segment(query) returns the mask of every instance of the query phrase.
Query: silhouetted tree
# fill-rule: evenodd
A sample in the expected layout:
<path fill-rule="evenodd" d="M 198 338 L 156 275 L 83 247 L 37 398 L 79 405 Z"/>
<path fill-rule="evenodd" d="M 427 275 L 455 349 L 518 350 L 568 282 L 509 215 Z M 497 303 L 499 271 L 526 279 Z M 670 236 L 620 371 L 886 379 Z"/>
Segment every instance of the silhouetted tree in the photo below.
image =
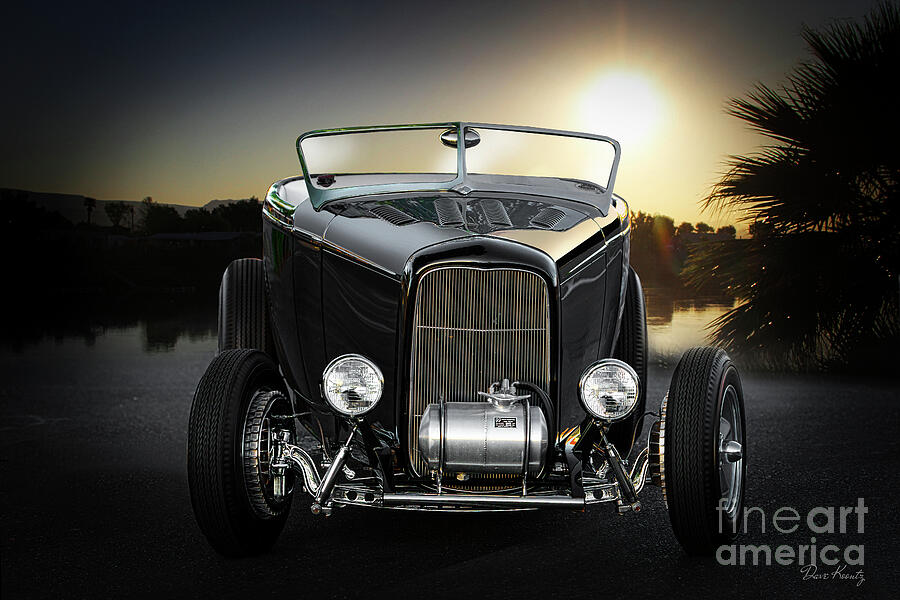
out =
<path fill-rule="evenodd" d="M 141 228 L 143 232 L 147 234 L 166 233 L 175 233 L 184 231 L 184 222 L 175 208 L 159 204 L 153 201 L 152 197 L 147 196 L 142 202 L 142 219 Z"/>
<path fill-rule="evenodd" d="M 219 205 L 213 209 L 212 215 L 219 218 L 228 224 L 227 230 L 241 232 L 260 232 L 262 225 L 261 218 L 261 205 L 255 196 L 249 199 L 231 203 Z"/>
<path fill-rule="evenodd" d="M 173 207 L 160 205 L 147 196 L 142 202 L 142 230 L 146 233 L 197 232 L 224 231 L 257 233 L 261 231 L 261 205 L 256 197 L 217 206 L 211 211 L 201 208 L 187 210 L 183 218 Z"/>
<path fill-rule="evenodd" d="M 663 215 L 652 215 L 639 211 L 632 214 L 631 253 L 632 263 L 644 278 L 657 284 L 670 285 L 677 283 L 681 267 L 681 260 L 676 251 L 675 230 L 673 218 Z"/>
<path fill-rule="evenodd" d="M 750 226 L 751 239 L 716 242 L 696 252 L 688 270 L 696 282 L 715 276 L 733 290 L 743 302 L 716 322 L 713 337 L 726 346 L 753 350 L 765 363 L 795 366 L 839 366 L 853 362 L 857 366 L 895 363 L 898 324 L 898 274 L 900 270 L 900 236 L 896 233 L 900 207 L 900 121 L 894 88 L 900 68 L 900 12 L 895 4 L 882 4 L 861 23 L 841 22 L 822 30 L 803 29 L 803 37 L 815 58 L 799 65 L 789 76 L 786 85 L 776 90 L 760 83 L 747 97 L 732 100 L 728 111 L 771 140 L 756 153 L 732 158 L 729 170 L 705 201 L 707 209 L 737 211 Z"/>
<path fill-rule="evenodd" d="M 232 227 L 218 212 L 212 212 L 202 208 L 187 210 L 184 216 L 185 226 L 185 231 L 196 232 L 227 231 Z"/>
<path fill-rule="evenodd" d="M 761 221 L 754 221 L 748 225 L 748 233 L 753 238 L 763 238 L 773 233 L 774 227 L 769 223 Z"/>
<path fill-rule="evenodd" d="M 143 227 L 144 232 L 149 234 L 162 233 L 175 233 L 184 231 L 184 222 L 175 208 L 154 203 L 148 206 L 144 214 Z"/>
<path fill-rule="evenodd" d="M 728 225 L 720 227 L 716 230 L 716 236 L 721 239 L 734 239 L 736 236 L 736 228 L 732 225 Z"/>
<path fill-rule="evenodd" d="M 698 222 L 695 227 L 696 232 L 700 234 L 706 234 L 713 233 L 714 230 L 713 227 L 704 222 Z"/>
<path fill-rule="evenodd" d="M 690 235 L 696 231 L 692 223 L 687 222 L 683 222 L 676 228 L 675 232 L 676 236 L 683 238 Z"/>
<path fill-rule="evenodd" d="M 0 222 L 0 230 L 4 241 L 9 242 L 12 238 L 19 239 L 27 239 L 32 238 L 34 230 L 52 231 L 71 230 L 74 225 L 57 211 L 51 211 L 42 206 L 38 206 L 29 198 L 27 193 L 5 190 L 0 195 L 0 202 L 4 208 Z"/>
<path fill-rule="evenodd" d="M 122 222 L 129 210 L 129 205 L 123 202 L 109 202 L 104 205 L 104 210 L 107 216 L 114 227 L 119 228 Z"/>

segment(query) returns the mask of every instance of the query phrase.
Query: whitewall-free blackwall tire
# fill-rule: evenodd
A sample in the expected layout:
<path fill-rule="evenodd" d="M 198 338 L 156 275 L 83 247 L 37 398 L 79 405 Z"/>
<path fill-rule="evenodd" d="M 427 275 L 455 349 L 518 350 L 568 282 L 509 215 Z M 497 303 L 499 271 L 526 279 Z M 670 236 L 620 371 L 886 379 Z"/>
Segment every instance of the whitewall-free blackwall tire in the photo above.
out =
<path fill-rule="evenodd" d="M 198 385 L 190 412 L 187 455 L 188 479 L 193 510 L 200 529 L 217 551 L 229 557 L 258 554 L 267 550 L 274 544 L 283 528 L 289 512 L 291 496 L 276 502 L 270 494 L 262 494 L 266 481 L 257 471 L 261 457 L 255 453 L 259 448 L 261 425 L 271 410 L 286 411 L 290 406 L 283 394 L 282 383 L 273 360 L 258 350 L 239 349 L 223 351 L 214 358 Z"/>
<path fill-rule="evenodd" d="M 663 417 L 662 478 L 666 502 L 675 536 L 688 554 L 709 555 L 736 536 L 742 513 L 746 471 L 746 453 L 743 391 L 737 369 L 724 351 L 713 347 L 697 347 L 684 353 L 674 371 L 668 393 Z"/>

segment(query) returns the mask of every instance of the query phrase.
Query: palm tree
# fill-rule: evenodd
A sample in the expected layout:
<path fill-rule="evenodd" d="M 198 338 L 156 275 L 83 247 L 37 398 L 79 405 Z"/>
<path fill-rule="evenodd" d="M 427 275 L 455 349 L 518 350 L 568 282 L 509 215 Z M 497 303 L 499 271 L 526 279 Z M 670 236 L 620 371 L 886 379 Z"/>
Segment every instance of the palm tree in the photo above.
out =
<path fill-rule="evenodd" d="M 742 303 L 713 324 L 712 338 L 733 349 L 748 350 L 768 365 L 820 368 L 875 359 L 899 336 L 898 275 L 900 268 L 900 120 L 894 88 L 900 68 L 900 12 L 895 4 L 885 2 L 861 22 L 838 22 L 822 30 L 804 29 L 803 36 L 814 58 L 797 66 L 778 90 L 759 83 L 746 97 L 731 100 L 727 111 L 770 140 L 754 154 L 730 157 L 727 172 L 704 201 L 706 210 L 737 212 L 750 227 L 752 239 L 714 242 L 698 249 L 689 261 L 688 274 L 695 284 L 714 280 L 732 291 Z"/>
<path fill-rule="evenodd" d="M 89 197 L 85 197 L 83 204 L 86 210 L 87 214 L 87 224 L 90 225 L 92 220 L 92 213 L 95 208 L 97 203 L 96 199 Z"/>

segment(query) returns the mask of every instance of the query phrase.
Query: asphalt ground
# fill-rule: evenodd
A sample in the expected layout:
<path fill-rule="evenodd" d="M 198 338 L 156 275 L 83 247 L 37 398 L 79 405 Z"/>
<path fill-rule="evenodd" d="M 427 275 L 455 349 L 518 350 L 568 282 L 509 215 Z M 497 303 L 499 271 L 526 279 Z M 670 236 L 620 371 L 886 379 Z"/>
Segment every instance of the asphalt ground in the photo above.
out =
<path fill-rule="evenodd" d="M 271 554 L 250 559 L 223 559 L 210 549 L 193 520 L 185 472 L 186 427 L 192 392 L 214 350 L 214 339 L 182 340 L 172 352 L 146 354 L 132 335 L 110 333 L 89 346 L 79 342 L 49 342 L 0 353 L 0 480 L 2 484 L 2 598 L 151 596 L 156 597 L 440 598 L 761 597 L 896 597 L 900 586 L 897 509 L 900 386 L 897 379 L 872 380 L 813 375 L 745 374 L 749 470 L 745 503 L 766 513 L 765 532 L 756 510 L 740 543 L 767 547 L 811 545 L 836 545 L 839 559 L 850 546 L 863 546 L 863 565 L 818 565 L 817 578 L 805 577 L 799 565 L 761 564 L 730 565 L 685 556 L 674 539 L 659 489 L 645 488 L 643 512 L 619 517 L 610 505 L 591 507 L 585 513 L 553 511 L 481 514 L 429 514 L 344 508 L 328 518 L 311 516 L 307 501 L 297 502 L 284 532 Z M 856 506 L 861 497 L 868 511 L 860 534 L 855 512 L 848 515 L 846 533 L 816 534 L 804 522 L 813 507 Z M 802 519 L 795 533 L 779 533 L 771 518 L 780 507 L 794 508 Z M 670 369 L 651 369 L 648 401 L 655 406 L 667 390 Z M 840 578 L 862 571 L 864 580 Z"/>

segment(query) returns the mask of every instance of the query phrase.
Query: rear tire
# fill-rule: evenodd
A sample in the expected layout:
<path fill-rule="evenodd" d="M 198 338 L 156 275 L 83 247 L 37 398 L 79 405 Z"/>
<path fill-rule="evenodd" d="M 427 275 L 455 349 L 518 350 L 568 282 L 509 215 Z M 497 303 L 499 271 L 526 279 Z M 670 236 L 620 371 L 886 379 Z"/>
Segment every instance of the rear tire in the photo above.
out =
<path fill-rule="evenodd" d="M 264 265 L 262 259 L 246 258 L 233 261 L 225 270 L 220 286 L 218 305 L 218 349 L 220 353 L 226 350 L 243 348 L 260 350 L 274 357 L 265 281 Z"/>
<path fill-rule="evenodd" d="M 661 481 L 674 533 L 687 553 L 697 555 L 711 555 L 720 546 L 734 539 L 742 512 L 746 471 L 744 403 L 740 377 L 730 358 L 723 350 L 712 347 L 697 347 L 685 352 L 675 369 L 666 399 L 663 403 L 658 454 L 662 460 Z"/>
<path fill-rule="evenodd" d="M 637 405 L 630 417 L 610 427 L 609 438 L 623 457 L 627 457 L 634 443 L 640 436 L 642 429 L 646 404 L 648 352 L 645 302 L 640 279 L 635 270 L 629 266 L 625 301 L 619 335 L 613 357 L 628 363 L 636 372 L 640 381 Z"/>
<path fill-rule="evenodd" d="M 275 364 L 269 357 L 257 350 L 239 349 L 224 351 L 214 358 L 198 385 L 191 408 L 188 436 L 188 479 L 192 505 L 199 527 L 214 548 L 225 556 L 240 556 L 258 554 L 267 550 L 275 543 L 286 521 L 290 509 L 291 495 L 279 502 L 262 494 L 259 474 L 254 469 L 261 461 L 257 452 L 261 438 L 258 427 L 267 416 L 266 411 L 277 405 L 278 410 L 291 406 L 283 394 L 283 386 Z"/>

